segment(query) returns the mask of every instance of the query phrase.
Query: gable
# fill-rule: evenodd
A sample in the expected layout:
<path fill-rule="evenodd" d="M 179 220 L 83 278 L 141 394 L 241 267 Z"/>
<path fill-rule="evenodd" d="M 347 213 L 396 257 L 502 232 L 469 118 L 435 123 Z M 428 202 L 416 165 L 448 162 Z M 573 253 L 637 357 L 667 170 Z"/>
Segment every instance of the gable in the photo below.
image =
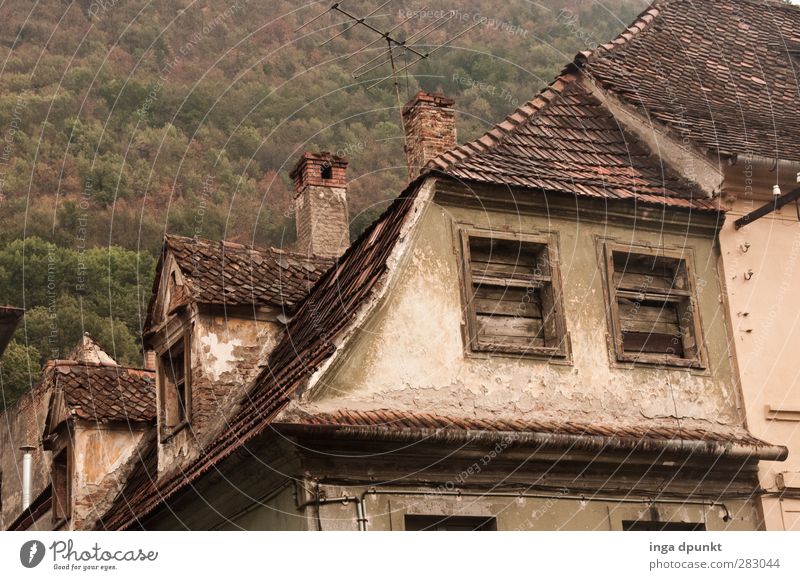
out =
<path fill-rule="evenodd" d="M 631 133 L 625 130 L 606 107 L 583 85 L 580 72 L 569 66 L 551 85 L 482 137 L 446 153 L 431 161 L 428 166 L 462 182 L 496 185 L 598 199 L 638 201 L 642 203 L 703 211 L 718 211 L 717 205 L 696 185 L 684 179 L 664 161 L 656 156 Z"/>

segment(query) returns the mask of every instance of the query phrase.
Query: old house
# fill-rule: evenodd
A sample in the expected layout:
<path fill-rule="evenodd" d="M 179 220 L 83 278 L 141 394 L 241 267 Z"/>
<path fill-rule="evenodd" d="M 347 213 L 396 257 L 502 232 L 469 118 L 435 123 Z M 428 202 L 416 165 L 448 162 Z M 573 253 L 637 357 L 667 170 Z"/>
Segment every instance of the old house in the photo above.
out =
<path fill-rule="evenodd" d="M 224 425 L 181 463 L 180 473 L 165 476 L 161 450 L 139 465 L 115 506 L 99 525 L 113 529 L 460 529 L 759 529 L 764 521 L 759 465 L 785 460 L 787 448 L 766 443 L 748 432 L 737 368 L 733 362 L 720 231 L 726 224 L 724 197 L 732 187 L 734 142 L 683 140 L 671 107 L 640 97 L 637 86 L 659 92 L 659 57 L 674 75 L 697 64 L 671 44 L 673 27 L 682 25 L 698 50 L 712 43 L 700 17 L 686 18 L 684 1 L 658 2 L 615 42 L 578 56 L 552 84 L 478 140 L 456 147 L 453 102 L 441 95 L 420 93 L 403 109 L 408 163 L 414 178 L 388 210 L 315 282 L 306 296 L 284 306 L 272 339 L 260 353 L 264 366 L 223 411 Z M 343 182 L 332 183 L 328 166 L 312 167 L 306 154 L 294 174 L 298 193 L 317 187 L 314 198 L 323 206 L 340 199 Z M 751 7 L 747 0 L 693 3 L 735 36 L 737 9 Z M 344 215 L 323 211 L 297 230 L 310 237 Z M 735 39 L 724 36 L 719 62 L 742 51 Z M 714 93 L 719 74 L 710 70 L 700 82 Z M 776 24 L 755 18 L 762 36 Z M 167 300 L 163 283 L 155 289 L 156 303 Z M 694 117 L 697 134 L 709 126 Z"/>
<path fill-rule="evenodd" d="M 798 510 L 794 430 L 798 400 L 791 360 L 765 356 L 791 345 L 797 308 L 782 317 L 779 305 L 791 306 L 798 222 L 790 212 L 800 163 L 793 148 L 799 87 L 792 71 L 800 8 L 770 2 L 770 10 L 751 0 L 658 0 L 613 42 L 578 55 L 551 84 L 480 138 L 458 145 L 453 101 L 440 94 L 418 93 L 402 110 L 410 184 L 352 245 L 348 237 L 346 160 L 326 153 L 304 153 L 293 170 L 298 241 L 293 251 L 167 236 L 160 259 L 143 338 L 157 372 L 151 387 L 156 425 L 148 438 L 144 420 L 125 442 L 128 460 L 109 466 L 115 485 L 90 491 L 101 507 L 73 525 L 101 529 L 214 529 L 747 530 L 795 527 Z M 72 424 L 64 421 L 70 402 L 52 397 L 42 429 L 48 454 L 60 453 Z M 50 497 L 62 493 L 54 478 Z"/>
<path fill-rule="evenodd" d="M 39 530 L 90 529 L 112 504 L 126 480 L 128 471 L 138 465 L 141 454 L 153 437 L 155 413 L 155 380 L 151 371 L 121 367 L 88 336 L 84 336 L 64 360 L 48 361 L 39 382 L 3 414 L 3 426 L 0 436 L 0 468 L 4 476 L 2 492 L 2 529 L 15 530 L 34 529 Z"/>

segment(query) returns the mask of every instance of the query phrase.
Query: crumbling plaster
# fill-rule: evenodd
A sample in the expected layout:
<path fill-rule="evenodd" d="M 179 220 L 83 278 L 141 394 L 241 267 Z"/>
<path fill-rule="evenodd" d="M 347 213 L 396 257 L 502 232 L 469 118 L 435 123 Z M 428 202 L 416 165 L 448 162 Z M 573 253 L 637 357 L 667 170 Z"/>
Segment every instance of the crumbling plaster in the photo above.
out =
<path fill-rule="evenodd" d="M 444 414 L 566 420 L 628 424 L 680 424 L 722 429 L 742 427 L 736 406 L 712 240 L 679 232 L 661 234 L 610 225 L 446 207 L 430 202 L 409 245 L 407 258 L 397 264 L 402 269 L 384 298 L 328 370 L 319 376 L 300 404 L 309 411 L 339 408 L 388 408 L 433 411 Z M 565 313 L 572 346 L 571 361 L 555 361 L 509 356 L 482 356 L 465 353 L 462 329 L 464 318 L 459 271 L 460 253 L 454 240 L 456 223 L 530 233 L 555 232 L 559 237 Z M 597 255 L 597 237 L 692 248 L 698 284 L 699 308 L 708 347 L 708 369 L 702 372 L 642 365 L 633 367 L 616 364 L 608 348 L 605 302 Z"/>

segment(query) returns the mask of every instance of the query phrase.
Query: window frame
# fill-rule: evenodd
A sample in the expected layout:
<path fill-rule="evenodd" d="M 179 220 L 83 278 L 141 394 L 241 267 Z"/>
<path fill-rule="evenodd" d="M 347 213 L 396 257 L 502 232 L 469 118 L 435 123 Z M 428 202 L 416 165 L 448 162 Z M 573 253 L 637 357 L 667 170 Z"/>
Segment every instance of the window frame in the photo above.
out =
<path fill-rule="evenodd" d="M 52 489 L 52 511 L 51 515 L 53 526 L 57 527 L 62 524 L 70 521 L 72 514 L 72 477 L 73 459 L 70 445 L 66 445 L 63 449 L 53 455 L 51 462 L 51 470 L 50 477 Z"/>
<path fill-rule="evenodd" d="M 674 249 L 668 247 L 621 243 L 616 241 L 603 240 L 601 246 L 602 270 L 611 346 L 616 361 L 623 363 L 638 363 L 704 370 L 706 365 L 705 345 L 696 291 L 693 251 L 689 248 Z M 619 291 L 615 282 L 614 252 L 623 254 L 645 256 L 649 258 L 665 258 L 682 262 L 686 280 L 686 289 L 671 289 L 667 292 L 654 291 L 649 294 L 665 301 L 678 303 L 679 318 L 683 318 L 680 312 L 691 311 L 691 320 L 685 327 L 681 324 L 681 337 L 689 333 L 694 342 L 694 352 L 692 356 L 686 356 L 686 344 L 683 345 L 683 356 L 667 353 L 632 352 L 624 350 L 619 302 L 620 293 L 627 294 L 627 290 Z"/>
<path fill-rule="evenodd" d="M 555 362 L 563 362 L 569 358 L 570 347 L 563 305 L 563 292 L 559 264 L 559 255 L 557 234 L 523 233 L 461 226 L 458 230 L 461 249 L 462 292 L 466 322 L 464 330 L 465 348 L 468 354 L 489 356 L 494 355 L 511 355 L 532 358 L 545 358 Z M 540 346 L 532 345 L 516 347 L 512 345 L 482 345 L 478 338 L 478 322 L 474 302 L 474 289 L 476 282 L 472 276 L 470 242 L 471 238 L 502 240 L 541 245 L 547 256 L 549 271 L 549 280 L 542 280 L 549 288 L 552 314 L 549 320 L 543 316 L 543 325 L 550 326 L 550 331 L 554 336 L 558 346 Z M 530 286 L 522 283 L 512 284 L 522 289 Z"/>
<path fill-rule="evenodd" d="M 161 434 L 161 442 L 166 443 L 177 433 L 191 424 L 192 410 L 191 352 L 191 330 L 187 328 L 176 336 L 157 356 L 157 372 L 159 395 L 159 427 Z M 173 379 L 167 380 L 167 376 L 164 359 L 181 344 L 183 363 L 183 389 L 185 398 L 183 417 L 174 423 L 168 423 L 168 416 L 171 412 L 168 407 L 172 404 L 179 405 L 179 399 L 177 385 Z M 167 398 L 168 392 L 170 397 L 174 397 L 178 400 L 171 404 Z"/>

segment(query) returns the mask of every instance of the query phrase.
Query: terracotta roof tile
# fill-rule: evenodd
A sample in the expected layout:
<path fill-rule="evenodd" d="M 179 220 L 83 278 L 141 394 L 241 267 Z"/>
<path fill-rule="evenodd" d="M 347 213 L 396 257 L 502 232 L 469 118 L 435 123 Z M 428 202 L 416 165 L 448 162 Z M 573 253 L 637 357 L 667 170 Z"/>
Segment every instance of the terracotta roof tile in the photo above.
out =
<path fill-rule="evenodd" d="M 743 430 L 723 432 L 700 429 L 684 429 L 666 425 L 607 425 L 557 421 L 542 421 L 496 418 L 462 417 L 444 416 L 432 413 L 382 409 L 374 410 L 353 410 L 341 409 L 335 411 L 309 414 L 305 413 L 294 413 L 290 419 L 283 420 L 281 424 L 296 424 L 325 427 L 381 427 L 387 430 L 411 430 L 415 429 L 438 430 L 478 430 L 483 431 L 564 434 L 587 436 L 612 437 L 631 439 L 702 441 L 721 443 L 733 443 L 757 447 L 767 447 L 771 445 L 756 438 Z"/>
<path fill-rule="evenodd" d="M 292 310 L 306 295 L 317 280 L 334 262 L 329 259 L 303 255 L 273 248 L 262 249 L 228 242 L 168 235 L 165 239 L 164 248 L 156 276 L 158 282 L 165 252 L 172 252 L 186 281 L 187 292 L 173 297 L 169 310 L 173 311 L 191 301 L 199 303 L 231 306 L 244 305 L 272 305 Z M 148 311 L 147 328 L 152 321 L 152 311 L 154 303 L 155 292 Z"/>
<path fill-rule="evenodd" d="M 800 63 L 800 7 L 771 0 L 658 0 L 636 22 L 637 34 L 624 34 L 613 43 L 578 55 L 576 61 L 603 87 L 643 110 L 652 118 L 680 132 L 680 138 L 687 137 L 698 146 L 726 154 L 754 155 L 800 161 L 800 83 L 797 76 Z"/>
<path fill-rule="evenodd" d="M 566 72 L 539 95 L 484 136 L 431 161 L 428 166 L 459 180 L 511 186 L 597 198 L 632 199 L 646 203 L 689 208 L 704 211 L 718 211 L 717 204 L 657 158 L 631 134 L 622 129 L 610 112 L 579 81 L 579 74 Z"/>
<path fill-rule="evenodd" d="M 155 376 L 153 372 L 133 369 L 112 365 L 79 364 L 73 361 L 52 361 L 46 372 L 51 372 L 56 391 L 63 391 L 64 402 L 73 415 L 84 419 L 97 422 L 114 421 L 149 422 L 155 420 Z"/>

